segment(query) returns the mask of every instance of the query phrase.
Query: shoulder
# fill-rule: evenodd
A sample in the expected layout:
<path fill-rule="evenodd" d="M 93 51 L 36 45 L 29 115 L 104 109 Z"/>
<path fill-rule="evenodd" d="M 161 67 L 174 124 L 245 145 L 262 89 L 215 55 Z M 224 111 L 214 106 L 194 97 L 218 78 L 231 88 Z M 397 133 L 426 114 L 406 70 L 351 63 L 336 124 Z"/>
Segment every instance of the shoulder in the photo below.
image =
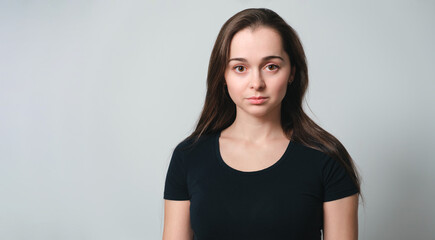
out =
<path fill-rule="evenodd" d="M 179 154 L 185 155 L 200 154 L 204 152 L 205 151 L 210 151 L 214 146 L 216 138 L 216 134 L 210 133 L 211 134 L 207 134 L 201 135 L 197 140 L 194 136 L 194 138 L 186 138 L 177 144 L 173 152 L 177 152 Z"/>
<path fill-rule="evenodd" d="M 318 163 L 323 163 L 328 160 L 330 156 L 324 152 L 309 146 L 303 144 L 299 142 L 298 142 L 293 141 L 293 152 L 295 156 L 303 158 L 306 161 L 314 161 Z"/>
<path fill-rule="evenodd" d="M 329 171 L 336 170 L 340 168 L 346 169 L 343 163 L 334 157 L 329 154 L 325 152 L 303 144 L 298 142 L 293 142 L 293 155 L 297 160 L 296 162 L 300 164 L 305 166 L 309 166 L 318 170 L 324 174 Z M 344 160 L 349 161 L 348 158 Z"/>
<path fill-rule="evenodd" d="M 175 159 L 176 157 L 185 170 L 190 173 L 197 172 L 197 169 L 210 163 L 210 159 L 213 159 L 216 153 L 215 148 L 215 139 L 216 139 L 214 134 L 201 135 L 197 140 L 194 138 L 187 138 L 178 143 L 174 150 L 173 155 Z"/>

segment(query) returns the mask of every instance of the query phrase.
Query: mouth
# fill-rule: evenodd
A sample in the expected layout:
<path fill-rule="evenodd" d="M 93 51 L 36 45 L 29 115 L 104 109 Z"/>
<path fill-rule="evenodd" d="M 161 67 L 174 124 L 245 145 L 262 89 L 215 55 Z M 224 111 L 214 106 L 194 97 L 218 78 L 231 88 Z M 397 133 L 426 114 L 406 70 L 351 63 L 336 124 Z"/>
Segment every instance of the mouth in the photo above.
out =
<path fill-rule="evenodd" d="M 267 97 L 260 96 L 258 97 L 251 97 L 247 99 L 252 100 L 266 99 Z"/>
<path fill-rule="evenodd" d="M 251 104 L 255 104 L 256 105 L 264 103 L 268 98 L 266 97 L 251 97 L 247 99 Z"/>

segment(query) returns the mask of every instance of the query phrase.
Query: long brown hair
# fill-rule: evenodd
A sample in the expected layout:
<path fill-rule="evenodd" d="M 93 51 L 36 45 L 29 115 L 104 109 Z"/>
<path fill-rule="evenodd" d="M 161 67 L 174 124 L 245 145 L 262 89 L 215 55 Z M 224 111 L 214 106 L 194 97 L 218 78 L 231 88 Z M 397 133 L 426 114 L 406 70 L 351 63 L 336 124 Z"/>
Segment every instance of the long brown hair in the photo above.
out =
<path fill-rule="evenodd" d="M 236 107 L 234 103 L 231 99 L 224 84 L 225 82 L 224 74 L 229 56 L 231 40 L 237 32 L 248 27 L 255 29 L 257 27 L 262 26 L 271 27 L 279 32 L 283 43 L 283 47 L 290 59 L 291 64 L 296 67 L 296 70 L 293 82 L 287 85 L 287 91 L 281 106 L 281 119 L 282 129 L 288 138 L 307 146 L 321 151 L 337 160 L 344 166 L 351 176 L 359 191 L 362 199 L 360 184 L 360 177 L 352 159 L 343 145 L 332 135 L 315 123 L 303 110 L 302 103 L 308 84 L 308 72 L 306 58 L 302 45 L 297 34 L 294 29 L 290 26 L 276 13 L 270 9 L 260 8 L 250 8 L 239 12 L 226 21 L 219 33 L 212 51 L 209 63 L 207 79 L 207 91 L 204 105 L 195 130 L 186 140 L 193 139 L 195 143 L 203 134 L 213 134 L 227 128 L 234 122 L 236 115 Z"/>

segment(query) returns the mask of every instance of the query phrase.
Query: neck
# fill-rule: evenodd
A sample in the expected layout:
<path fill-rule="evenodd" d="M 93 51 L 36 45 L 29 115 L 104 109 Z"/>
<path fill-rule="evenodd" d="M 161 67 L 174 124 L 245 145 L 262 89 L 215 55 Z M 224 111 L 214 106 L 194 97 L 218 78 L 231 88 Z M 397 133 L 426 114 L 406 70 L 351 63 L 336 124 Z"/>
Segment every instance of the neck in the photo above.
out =
<path fill-rule="evenodd" d="M 281 116 L 280 107 L 277 107 L 275 110 L 263 115 L 259 114 L 257 115 L 249 114 L 243 111 L 244 110 L 237 109 L 236 119 L 231 126 L 224 130 L 226 135 L 233 138 L 237 138 L 243 140 L 251 142 L 263 142 L 268 141 L 273 139 L 282 138 L 286 136 L 282 129 L 281 124 Z"/>

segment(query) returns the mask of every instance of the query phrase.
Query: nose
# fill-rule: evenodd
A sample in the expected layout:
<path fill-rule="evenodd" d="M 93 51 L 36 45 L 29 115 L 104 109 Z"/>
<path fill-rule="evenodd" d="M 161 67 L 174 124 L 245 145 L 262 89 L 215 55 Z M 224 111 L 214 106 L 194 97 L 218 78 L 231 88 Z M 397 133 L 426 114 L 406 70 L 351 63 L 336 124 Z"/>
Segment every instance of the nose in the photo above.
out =
<path fill-rule="evenodd" d="M 250 84 L 250 88 L 252 88 L 256 90 L 263 89 L 265 87 L 265 83 L 262 76 L 260 71 L 258 69 L 257 71 L 253 71 L 252 74 Z"/>

